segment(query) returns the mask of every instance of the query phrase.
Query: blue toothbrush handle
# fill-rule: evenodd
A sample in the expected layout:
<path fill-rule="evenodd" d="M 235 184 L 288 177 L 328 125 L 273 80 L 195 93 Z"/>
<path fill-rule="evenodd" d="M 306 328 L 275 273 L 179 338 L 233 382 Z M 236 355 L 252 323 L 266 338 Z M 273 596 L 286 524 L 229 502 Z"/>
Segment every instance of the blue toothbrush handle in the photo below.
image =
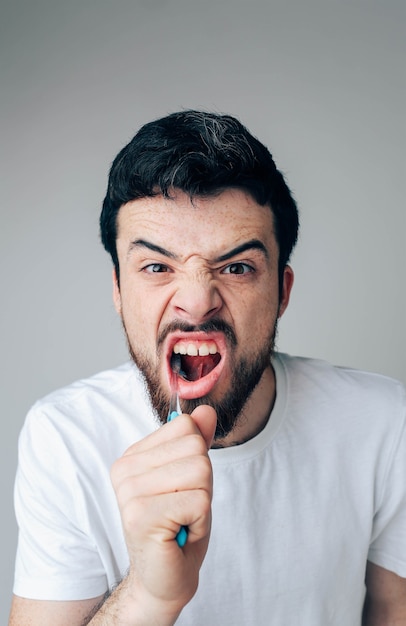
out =
<path fill-rule="evenodd" d="M 182 525 L 179 531 L 176 536 L 176 541 L 179 547 L 182 548 L 184 547 L 187 541 L 188 535 L 188 531 L 187 527 L 183 526 Z"/>
<path fill-rule="evenodd" d="M 179 547 L 182 548 L 186 544 L 188 535 L 188 531 L 187 527 L 183 526 L 182 525 L 179 531 L 176 536 L 176 541 Z M 180 414 L 176 411 L 171 411 L 171 412 L 168 417 L 168 422 L 173 420 L 173 419 L 179 415 Z"/>

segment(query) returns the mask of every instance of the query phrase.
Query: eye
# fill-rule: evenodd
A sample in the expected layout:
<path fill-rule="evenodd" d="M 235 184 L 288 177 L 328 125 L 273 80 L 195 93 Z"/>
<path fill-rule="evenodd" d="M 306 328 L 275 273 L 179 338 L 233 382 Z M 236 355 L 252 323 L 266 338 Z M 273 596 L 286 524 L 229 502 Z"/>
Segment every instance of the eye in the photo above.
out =
<path fill-rule="evenodd" d="M 221 273 L 228 274 L 236 274 L 241 275 L 250 273 L 254 271 L 253 267 L 245 263 L 240 262 L 236 262 L 230 264 L 223 269 Z"/>
<path fill-rule="evenodd" d="M 154 263 L 144 267 L 143 270 L 148 273 L 161 273 L 168 272 L 169 268 L 165 265 L 160 263 Z"/>

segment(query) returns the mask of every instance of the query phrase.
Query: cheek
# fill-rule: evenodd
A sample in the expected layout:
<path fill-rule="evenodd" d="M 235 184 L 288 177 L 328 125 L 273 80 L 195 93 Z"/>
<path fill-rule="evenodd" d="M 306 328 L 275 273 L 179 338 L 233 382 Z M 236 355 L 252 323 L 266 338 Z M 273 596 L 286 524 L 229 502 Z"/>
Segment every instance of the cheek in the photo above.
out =
<path fill-rule="evenodd" d="M 130 334 L 131 338 L 138 336 L 146 331 L 149 319 L 147 313 L 146 307 L 144 306 L 142 298 L 137 298 L 133 293 L 127 294 L 123 289 L 121 297 L 121 314 L 128 334 Z"/>
<path fill-rule="evenodd" d="M 123 290 L 121 296 L 121 301 L 122 309 L 121 313 L 128 336 L 133 346 L 142 350 L 154 349 L 158 333 L 161 316 L 161 308 L 159 299 L 148 295 L 138 296 L 136 290 Z"/>
<path fill-rule="evenodd" d="M 240 295 L 235 304 L 236 306 L 237 316 L 244 320 L 245 324 L 254 327 L 258 326 L 263 328 L 273 323 L 278 314 L 279 307 L 278 292 L 272 293 L 268 288 L 261 291 L 250 297 L 244 297 L 244 294 Z"/>
<path fill-rule="evenodd" d="M 241 344 L 243 350 L 247 349 L 254 352 L 261 349 L 268 343 L 270 335 L 273 334 L 278 315 L 278 305 L 276 301 L 266 296 L 261 298 L 256 298 L 254 306 L 246 306 L 247 302 L 240 302 L 239 333 L 239 337 Z"/>

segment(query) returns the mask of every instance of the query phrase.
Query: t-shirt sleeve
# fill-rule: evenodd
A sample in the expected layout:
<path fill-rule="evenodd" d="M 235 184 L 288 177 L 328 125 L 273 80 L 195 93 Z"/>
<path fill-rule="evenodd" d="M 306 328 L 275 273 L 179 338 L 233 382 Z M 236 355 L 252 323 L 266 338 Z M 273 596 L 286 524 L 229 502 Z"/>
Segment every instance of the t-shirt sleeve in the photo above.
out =
<path fill-rule="evenodd" d="M 394 433 L 392 450 L 388 458 L 386 471 L 379 489 L 379 497 L 373 522 L 372 538 L 368 558 L 371 562 L 397 574 L 402 577 L 406 578 L 406 404 L 405 391 L 401 386 L 402 400 L 401 418 L 398 422 L 398 427 Z"/>
<path fill-rule="evenodd" d="M 15 573 L 14 594 L 27 598 L 42 600 L 79 600 L 96 597 L 104 593 L 107 588 L 106 577 L 97 548 L 90 532 L 88 518 L 88 504 L 83 494 L 83 478 L 73 462 L 71 452 L 54 427 L 40 412 L 33 409 L 28 415 L 19 440 L 19 461 L 15 485 L 15 508 L 19 531 Z"/>

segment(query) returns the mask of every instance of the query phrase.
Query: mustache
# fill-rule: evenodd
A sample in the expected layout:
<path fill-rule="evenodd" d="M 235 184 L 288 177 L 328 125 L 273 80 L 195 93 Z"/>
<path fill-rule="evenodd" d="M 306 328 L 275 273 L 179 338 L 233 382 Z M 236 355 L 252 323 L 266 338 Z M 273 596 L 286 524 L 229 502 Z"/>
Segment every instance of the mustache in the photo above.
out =
<path fill-rule="evenodd" d="M 214 332 L 222 332 L 233 347 L 237 346 L 237 341 L 235 333 L 232 327 L 222 319 L 213 319 L 198 325 L 191 325 L 180 320 L 176 320 L 166 325 L 161 331 L 158 336 L 157 344 L 160 351 L 163 343 L 169 334 L 178 331 L 187 333 L 188 332 L 203 332 L 207 333 Z"/>

